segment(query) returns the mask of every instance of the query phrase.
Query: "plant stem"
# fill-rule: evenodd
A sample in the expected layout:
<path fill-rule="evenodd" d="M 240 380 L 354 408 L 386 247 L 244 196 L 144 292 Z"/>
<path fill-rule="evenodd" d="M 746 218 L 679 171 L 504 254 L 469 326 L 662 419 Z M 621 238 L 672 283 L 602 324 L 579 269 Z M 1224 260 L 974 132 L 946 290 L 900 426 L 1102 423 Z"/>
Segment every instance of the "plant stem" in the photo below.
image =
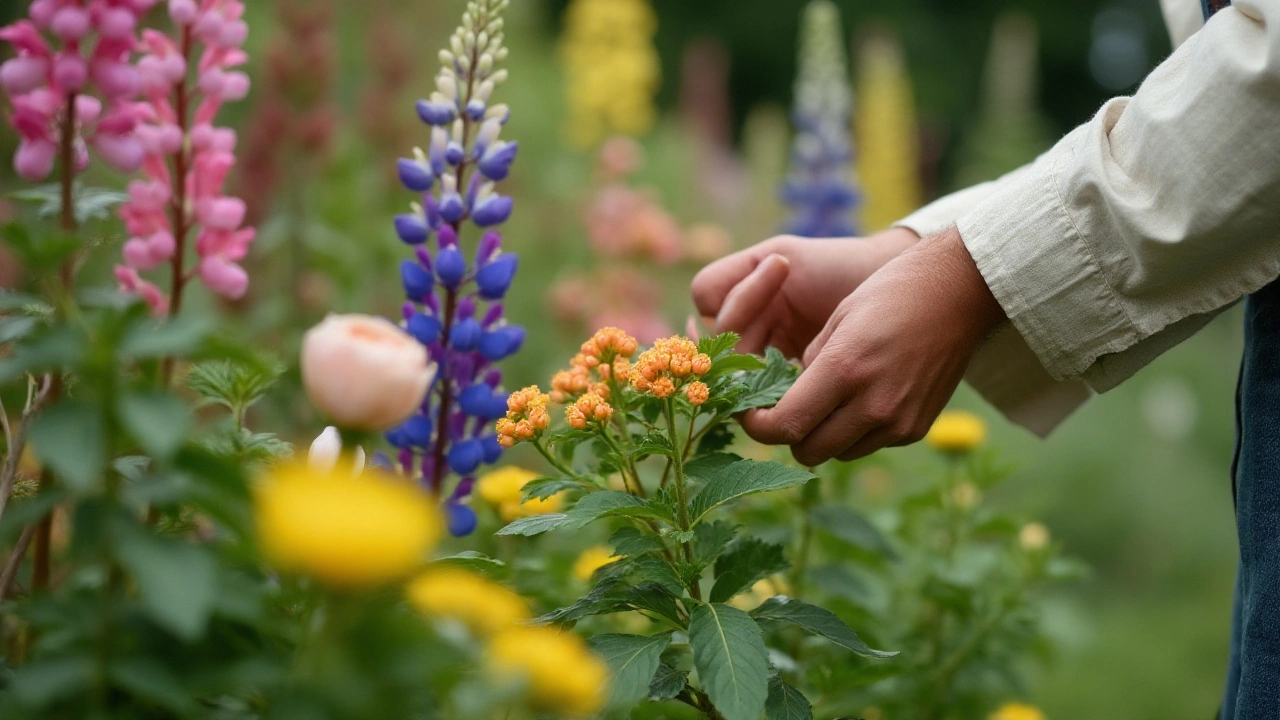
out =
<path fill-rule="evenodd" d="M 168 318 L 176 317 L 181 311 L 184 290 L 188 278 L 184 269 L 187 237 L 190 231 L 187 214 L 186 182 L 190 159 L 190 149 L 188 141 L 189 101 L 187 81 L 185 77 L 174 89 L 173 100 L 177 122 L 184 143 L 173 155 L 172 191 L 169 209 L 173 236 L 176 243 L 176 249 L 171 260 L 170 302 L 168 310 Z M 176 360 L 171 356 L 167 356 L 162 360 L 161 371 L 162 386 L 167 389 L 171 384 Z M 190 62 L 192 41 L 191 28 L 187 25 L 182 32 L 181 52 L 185 61 Z"/>
<path fill-rule="evenodd" d="M 24 557 L 36 533 L 38 525 L 33 523 L 24 529 L 13 549 L 0 576 L 0 601 L 4 600 L 13 584 Z"/>
<path fill-rule="evenodd" d="M 46 375 L 42 378 L 38 390 L 34 379 L 28 377 L 28 393 L 22 416 L 16 427 L 11 429 L 6 416 L 5 423 L 7 446 L 7 453 L 3 467 L 0 471 L 0 517 L 2 517 L 8 501 L 11 497 L 26 443 L 26 433 L 31 420 L 43 405 L 51 384 L 51 377 Z"/>
<path fill-rule="evenodd" d="M 692 528 L 688 510 L 686 492 L 686 480 L 684 471 L 683 452 L 678 444 L 673 399 L 667 398 L 664 403 L 664 409 L 669 439 L 672 447 L 675 451 L 673 460 L 678 520 L 681 530 L 687 532 Z M 680 543 L 687 563 L 693 564 L 694 559 L 692 544 L 688 541 Z M 690 593 L 696 599 L 701 600 L 700 584 L 696 578 L 691 582 Z"/>
<path fill-rule="evenodd" d="M 791 591 L 793 596 L 798 599 L 802 599 L 806 588 L 809 557 L 811 551 L 813 532 L 813 526 L 811 513 L 814 507 L 821 498 L 820 479 L 816 477 L 802 487 L 800 507 L 802 515 L 801 529 L 791 583 Z"/>
<path fill-rule="evenodd" d="M 541 455 L 557 470 L 575 480 L 589 484 L 593 484 L 554 457 L 545 447 L 540 438 L 536 438 L 532 443 Z"/>

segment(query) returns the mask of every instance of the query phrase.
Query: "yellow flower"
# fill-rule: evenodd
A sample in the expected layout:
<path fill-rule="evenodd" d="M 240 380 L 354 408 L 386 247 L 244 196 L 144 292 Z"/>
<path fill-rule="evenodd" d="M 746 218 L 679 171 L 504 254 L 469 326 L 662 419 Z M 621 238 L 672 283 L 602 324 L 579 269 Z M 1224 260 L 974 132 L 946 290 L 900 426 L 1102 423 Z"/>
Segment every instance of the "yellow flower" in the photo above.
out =
<path fill-rule="evenodd" d="M 584 641 L 577 635 L 547 627 L 517 626 L 501 632 L 494 637 L 489 648 L 489 664 L 493 672 L 504 679 L 515 676 L 527 681 L 531 703 L 541 709 L 575 717 L 589 716 L 599 711 L 607 697 L 608 673 L 606 665 L 588 649 Z"/>
<path fill-rule="evenodd" d="M 573 566 L 572 573 L 578 580 L 589 581 L 597 570 L 618 560 L 611 549 L 603 546 L 594 546 L 584 551 L 577 559 Z"/>
<path fill-rule="evenodd" d="M 1022 527 L 1019 533 L 1019 544 L 1025 551 L 1034 553 L 1043 549 L 1048 545 L 1050 538 L 1050 534 L 1047 528 L 1043 524 L 1034 522 L 1026 524 Z"/>
<path fill-rule="evenodd" d="M 869 231 L 879 231 L 920 206 L 922 193 L 919 175 L 919 138 L 911 86 L 900 46 L 890 35 L 873 35 L 862 45 L 857 65 L 859 69 L 854 136 L 858 138 L 857 174 L 862 183 L 865 201 L 862 211 L 863 227 Z"/>
<path fill-rule="evenodd" d="M 925 439 L 928 444 L 938 450 L 950 453 L 965 453 L 977 448 L 985 441 L 987 430 L 984 421 L 974 414 L 963 411 L 946 411 L 939 416 L 932 426 Z"/>
<path fill-rule="evenodd" d="M 727 604 L 744 611 L 749 611 L 754 609 L 770 598 L 776 595 L 786 595 L 790 590 L 789 586 L 783 578 L 777 576 L 757 581 L 748 592 L 734 596 Z"/>
<path fill-rule="evenodd" d="M 1046 720 L 1045 715 L 1037 708 L 1030 705 L 1018 703 L 1007 703 L 990 716 L 989 720 Z"/>
<path fill-rule="evenodd" d="M 436 505 L 420 489 L 389 475 L 371 470 L 356 478 L 350 474 L 350 463 L 337 463 L 346 471 L 317 469 L 298 463 L 287 463 L 271 469 L 254 489 L 255 523 L 266 558 L 279 569 L 306 573 L 334 587 L 363 588 L 385 584 L 411 573 L 440 536 L 441 522 Z"/>
<path fill-rule="evenodd" d="M 648 131 L 656 117 L 654 98 L 660 82 L 660 61 L 653 42 L 658 20 L 647 0 L 572 0 L 566 10 L 564 32 L 559 48 L 568 86 L 569 121 L 566 125 L 572 140 L 581 147 L 589 147 L 614 134 L 637 136 Z"/>
<path fill-rule="evenodd" d="M 520 517 L 553 513 L 558 512 L 563 506 L 563 501 L 558 494 L 544 499 L 532 499 L 525 503 L 521 503 L 522 489 L 526 483 L 543 476 L 535 472 L 514 466 L 506 466 L 487 473 L 478 479 L 476 490 L 480 497 L 493 506 L 504 521 L 509 522 Z"/>
<path fill-rule="evenodd" d="M 455 568 L 443 567 L 428 570 L 415 578 L 407 587 L 407 597 L 413 607 L 426 616 L 452 618 L 466 625 L 478 635 L 490 635 L 528 620 L 529 614 L 527 603 L 517 594 L 476 574 Z"/>

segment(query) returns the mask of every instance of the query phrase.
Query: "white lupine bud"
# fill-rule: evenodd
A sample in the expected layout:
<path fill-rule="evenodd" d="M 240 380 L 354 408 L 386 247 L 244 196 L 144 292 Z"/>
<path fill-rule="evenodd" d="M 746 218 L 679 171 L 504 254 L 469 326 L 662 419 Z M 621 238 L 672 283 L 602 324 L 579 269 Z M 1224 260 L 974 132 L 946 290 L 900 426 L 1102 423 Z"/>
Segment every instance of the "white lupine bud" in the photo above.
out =
<path fill-rule="evenodd" d="M 494 61 L 494 56 L 490 53 L 487 52 L 482 54 L 479 60 L 477 70 L 480 75 L 485 76 L 492 72 Z"/>
<path fill-rule="evenodd" d="M 506 60 L 508 56 L 508 50 L 505 46 L 496 50 L 494 54 L 496 61 L 500 62 Z"/>
<path fill-rule="evenodd" d="M 481 48 L 487 48 L 489 41 L 489 36 L 487 32 L 481 31 L 476 37 L 476 45 Z"/>
<path fill-rule="evenodd" d="M 446 172 L 441 177 L 441 184 L 443 192 L 450 193 L 457 192 L 457 177 L 451 172 Z"/>
<path fill-rule="evenodd" d="M 427 164 L 428 158 L 426 154 L 421 147 L 415 147 L 413 149 L 413 155 L 415 160 L 421 164 Z"/>
<path fill-rule="evenodd" d="M 462 39 L 459 35 L 455 34 L 450 41 L 453 55 L 457 57 L 461 57 L 465 55 L 465 51 Z"/>
<path fill-rule="evenodd" d="M 448 50 L 442 49 L 439 53 L 438 57 L 441 64 L 446 67 L 452 67 L 454 63 L 454 54 Z"/>
<path fill-rule="evenodd" d="M 489 30 L 493 33 L 499 33 L 503 29 L 504 25 L 504 20 L 499 17 L 490 22 L 489 26 Z"/>
<path fill-rule="evenodd" d="M 478 87 L 473 96 L 475 98 L 487 103 L 491 96 L 495 88 L 495 86 L 492 80 L 484 80 Z"/>
<path fill-rule="evenodd" d="M 452 102 L 456 102 L 457 98 L 457 85 L 454 74 L 444 69 L 437 77 L 436 82 L 437 88 L 446 101 Z"/>
<path fill-rule="evenodd" d="M 485 114 L 485 120 L 496 120 L 500 123 L 505 123 L 509 115 L 509 107 L 505 104 L 497 104 L 489 107 Z"/>
<path fill-rule="evenodd" d="M 462 118 L 456 118 L 452 127 L 452 135 L 451 140 L 461 143 L 464 135 L 465 127 Z"/>
<path fill-rule="evenodd" d="M 438 126 L 431 129 L 431 156 L 442 156 L 445 151 L 449 140 L 447 131 L 443 128 Z"/>
<path fill-rule="evenodd" d="M 492 75 L 491 79 L 496 85 L 501 84 L 507 80 L 509 75 L 507 69 L 504 68 L 497 71 Z"/>
<path fill-rule="evenodd" d="M 465 33 L 464 40 L 465 45 L 470 49 L 475 47 L 477 43 L 477 38 L 476 34 L 473 30 L 469 30 Z"/>
<path fill-rule="evenodd" d="M 501 130 L 501 122 L 496 119 L 490 119 L 483 122 L 476 139 L 476 144 L 486 147 L 491 144 L 496 140 Z"/>
<path fill-rule="evenodd" d="M 462 73 L 466 74 L 470 74 L 470 59 L 466 55 L 458 57 L 457 62 L 459 68 Z"/>
<path fill-rule="evenodd" d="M 421 203 L 415 201 L 410 203 L 410 209 L 412 213 L 419 216 L 424 215 L 424 210 Z"/>

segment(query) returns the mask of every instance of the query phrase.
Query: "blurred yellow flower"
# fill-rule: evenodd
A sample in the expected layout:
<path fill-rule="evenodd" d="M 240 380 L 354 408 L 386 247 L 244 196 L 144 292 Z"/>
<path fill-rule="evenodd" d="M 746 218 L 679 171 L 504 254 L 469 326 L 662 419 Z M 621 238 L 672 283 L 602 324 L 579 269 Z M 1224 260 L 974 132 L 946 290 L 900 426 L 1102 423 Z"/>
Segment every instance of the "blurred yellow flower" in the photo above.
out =
<path fill-rule="evenodd" d="M 1043 549 L 1048 545 L 1050 538 L 1049 530 L 1041 523 L 1034 522 L 1026 524 L 1022 527 L 1019 533 L 1019 544 L 1026 552 L 1036 552 Z"/>
<path fill-rule="evenodd" d="M 963 411 L 945 411 L 937 419 L 929 431 L 925 439 L 928 444 L 937 450 L 950 453 L 963 453 L 971 451 L 984 443 L 987 432 L 985 421 L 971 413 Z"/>
<path fill-rule="evenodd" d="M 571 141 L 582 147 L 591 147 L 613 134 L 639 136 L 649 131 L 656 117 L 654 100 L 660 81 L 660 61 L 653 42 L 658 18 L 646 0 L 572 0 L 566 10 L 564 31 L 559 48 L 567 79 L 569 121 L 567 125 Z"/>
<path fill-rule="evenodd" d="M 337 463 L 339 470 L 308 467 L 305 463 L 286 463 L 268 470 L 254 489 L 254 512 L 258 535 L 268 561 L 281 570 L 302 572 L 332 586 L 343 588 L 365 588 L 381 585 L 403 577 L 415 569 L 440 536 L 442 523 L 436 506 L 425 493 L 413 485 L 378 471 L 369 471 L 355 478 L 350 473 L 351 463 Z"/>
<path fill-rule="evenodd" d="M 1018 703 L 1007 703 L 990 716 L 989 720 L 1046 720 L 1046 716 L 1037 708 L 1030 705 Z"/>
<path fill-rule="evenodd" d="M 859 53 L 855 125 L 854 132 L 858 144 L 857 174 L 863 185 L 865 204 L 862 209 L 863 228 L 869 232 L 883 230 L 921 205 L 922 192 L 919 170 L 919 139 L 912 90 L 901 48 L 892 36 L 874 33 L 862 45 Z"/>
<path fill-rule="evenodd" d="M 413 579 L 406 590 L 409 603 L 426 616 L 451 618 L 465 624 L 477 635 L 490 635 L 529 619 L 529 609 L 525 600 L 512 591 L 476 574 L 456 568 L 442 567 L 428 570 Z"/>
<path fill-rule="evenodd" d="M 515 466 L 506 466 L 482 475 L 477 481 L 476 490 L 480 497 L 496 509 L 499 515 L 504 521 L 509 522 L 521 517 L 553 513 L 561 511 L 564 502 L 558 494 L 544 499 L 534 499 L 521 503 L 522 489 L 528 482 L 543 476 L 538 473 Z"/>
<path fill-rule="evenodd" d="M 609 675 L 606 665 L 590 651 L 582 639 L 571 632 L 536 626 L 516 626 L 501 632 L 492 639 L 489 649 L 489 663 L 493 672 L 504 679 L 514 676 L 527 680 L 531 702 L 541 709 L 575 717 L 588 716 L 600 711 L 607 696 Z"/>
<path fill-rule="evenodd" d="M 572 568 L 573 575 L 578 579 L 584 581 L 589 581 L 597 570 L 616 561 L 621 558 L 614 557 L 612 549 L 602 546 L 594 546 L 584 551 L 577 559 Z"/>
<path fill-rule="evenodd" d="M 777 576 L 757 581 L 748 591 L 735 596 L 729 600 L 728 604 L 738 609 L 745 611 L 753 610 L 771 597 L 787 594 L 790 590 L 788 583 L 782 578 Z"/>

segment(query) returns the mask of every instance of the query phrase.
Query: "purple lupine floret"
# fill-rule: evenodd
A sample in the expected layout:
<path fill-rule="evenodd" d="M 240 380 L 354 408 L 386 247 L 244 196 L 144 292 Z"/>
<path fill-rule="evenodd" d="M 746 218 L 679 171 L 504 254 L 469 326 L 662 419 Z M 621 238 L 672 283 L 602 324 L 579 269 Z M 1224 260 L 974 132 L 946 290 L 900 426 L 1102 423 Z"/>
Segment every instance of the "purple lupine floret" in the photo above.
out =
<path fill-rule="evenodd" d="M 518 151 L 517 144 L 499 138 L 511 112 L 490 98 L 507 73 L 495 67 L 506 54 L 494 25 L 506 0 L 477 0 L 442 59 L 434 93 L 415 104 L 417 115 L 429 127 L 427 147 L 397 161 L 397 173 L 403 187 L 417 195 L 410 213 L 395 217 L 396 236 L 413 247 L 412 257 L 401 264 L 401 277 L 407 299 L 403 312 L 406 331 L 425 346 L 440 372 L 418 413 L 386 434 L 401 472 L 420 478 L 425 488 L 441 500 L 451 533 L 462 536 L 473 531 L 478 518 L 468 504 L 476 470 L 500 460 L 502 449 L 493 430 L 493 421 L 505 414 L 507 393 L 501 388 L 502 374 L 493 364 L 517 352 L 526 337 L 523 329 L 507 324 L 501 299 L 507 295 L 519 265 L 515 255 L 502 250 L 502 234 L 496 229 L 511 217 L 514 201 L 496 190 L 495 183 L 508 177 Z"/>

